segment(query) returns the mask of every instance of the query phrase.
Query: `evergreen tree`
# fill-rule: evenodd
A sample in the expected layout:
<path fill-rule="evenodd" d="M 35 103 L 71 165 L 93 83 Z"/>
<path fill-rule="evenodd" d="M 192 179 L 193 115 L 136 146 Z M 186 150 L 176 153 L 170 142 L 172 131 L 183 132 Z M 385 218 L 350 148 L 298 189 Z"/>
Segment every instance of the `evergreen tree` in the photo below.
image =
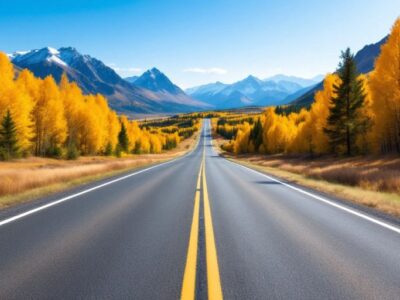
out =
<path fill-rule="evenodd" d="M 8 110 L 3 118 L 0 129 L 0 157 L 5 160 L 11 158 L 18 156 L 18 149 L 19 151 L 17 136 L 17 131 L 16 127 L 9 110 Z"/>
<path fill-rule="evenodd" d="M 258 118 L 250 132 L 250 140 L 253 144 L 255 149 L 255 152 L 258 152 L 260 147 L 263 142 L 263 129 L 262 124 L 260 118 Z"/>
<path fill-rule="evenodd" d="M 122 121 L 121 123 L 121 127 L 120 131 L 118 135 L 118 144 L 121 150 L 128 153 L 129 141 L 125 125 Z"/>
<path fill-rule="evenodd" d="M 344 152 L 348 155 L 352 155 L 355 151 L 356 140 L 358 135 L 362 132 L 363 124 L 365 124 L 365 117 L 362 116 L 360 108 L 364 105 L 365 96 L 363 88 L 363 82 L 359 79 L 356 65 L 354 57 L 349 48 L 341 54 L 341 61 L 337 73 L 341 82 L 334 86 L 334 95 L 331 99 L 331 106 L 327 122 L 327 127 L 323 129 L 328 136 L 330 145 L 333 152 L 340 153 Z"/>
<path fill-rule="evenodd" d="M 108 142 L 105 148 L 104 153 L 107 157 L 108 156 L 112 155 L 113 151 L 113 148 L 111 143 L 109 142 Z"/>

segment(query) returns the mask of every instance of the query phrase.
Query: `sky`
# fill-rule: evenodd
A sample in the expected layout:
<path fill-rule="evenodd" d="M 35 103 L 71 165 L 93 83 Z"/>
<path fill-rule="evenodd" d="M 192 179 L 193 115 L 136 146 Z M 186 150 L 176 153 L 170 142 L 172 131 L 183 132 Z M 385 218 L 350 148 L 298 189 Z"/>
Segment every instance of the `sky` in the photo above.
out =
<path fill-rule="evenodd" d="M 250 74 L 263 78 L 282 73 L 307 78 L 335 70 L 341 50 L 349 47 L 355 52 L 367 44 L 375 43 L 388 34 L 396 18 L 400 16 L 400 0 L 394 0 L 252 0 L 95 0 L 29 0 L 10 1 L 0 0 L 0 51 L 9 52 L 41 48 L 47 46 L 55 47 L 72 46 L 82 53 L 95 57 L 112 67 L 122 76 L 139 75 L 148 68 L 156 67 L 165 73 L 173 82 L 184 88 L 217 81 L 229 83 L 242 79 Z"/>

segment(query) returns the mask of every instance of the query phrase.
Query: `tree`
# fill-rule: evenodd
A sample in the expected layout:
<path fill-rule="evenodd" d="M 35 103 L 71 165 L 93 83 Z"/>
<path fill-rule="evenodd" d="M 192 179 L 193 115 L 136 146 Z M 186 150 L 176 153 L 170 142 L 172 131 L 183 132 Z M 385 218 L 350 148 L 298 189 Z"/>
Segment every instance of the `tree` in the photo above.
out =
<path fill-rule="evenodd" d="M 255 152 L 258 152 L 261 145 L 262 145 L 263 141 L 263 129 L 261 121 L 261 118 L 258 118 L 250 132 L 250 136 L 249 138 L 252 143 L 253 143 Z"/>
<path fill-rule="evenodd" d="M 374 114 L 374 122 L 373 133 L 374 131 L 375 150 L 382 153 L 395 152 L 400 153 L 400 18 L 395 22 L 386 44 L 381 47 L 381 55 L 376 59 L 375 69 L 370 76 L 369 85 L 371 93 L 372 102 L 371 106 Z"/>
<path fill-rule="evenodd" d="M 19 146 L 18 148 L 17 131 L 16 126 L 12 118 L 11 114 L 8 109 L 5 115 L 2 120 L 0 130 L 0 157 L 5 160 L 18 156 Z"/>
<path fill-rule="evenodd" d="M 331 105 L 327 125 L 324 130 L 329 138 L 329 143 L 333 152 L 338 153 L 345 153 L 351 156 L 355 151 L 356 140 L 361 131 L 361 126 L 365 120 L 365 116 L 362 115 L 360 110 L 363 106 L 365 97 L 362 80 L 359 79 L 356 65 L 354 57 L 349 48 L 345 51 L 341 53 L 341 60 L 337 73 L 341 82 L 334 85 L 334 95 L 331 99 Z"/>
<path fill-rule="evenodd" d="M 125 125 L 122 121 L 121 123 L 121 127 L 120 131 L 118 135 L 118 144 L 122 151 L 127 152 L 128 152 L 129 142 L 129 141 Z"/>
<path fill-rule="evenodd" d="M 67 136 L 67 125 L 64 113 L 64 105 L 60 97 L 60 93 L 57 85 L 52 77 L 48 76 L 41 83 L 41 92 L 37 102 L 36 102 L 32 112 L 34 123 L 34 134 L 35 154 L 40 156 L 47 155 L 54 155 L 58 153 L 60 148 L 64 143 Z"/>
<path fill-rule="evenodd" d="M 324 130 L 327 126 L 327 120 L 329 115 L 332 97 L 334 97 L 334 85 L 337 85 L 341 82 L 336 74 L 329 74 L 324 78 L 323 90 L 319 91 L 315 94 L 315 99 L 309 111 L 302 110 L 299 114 L 304 116 L 304 122 L 298 126 L 299 128 L 298 133 L 295 139 L 294 151 L 303 153 L 307 152 L 311 155 L 325 153 L 329 151 L 329 142 L 328 137 Z"/>

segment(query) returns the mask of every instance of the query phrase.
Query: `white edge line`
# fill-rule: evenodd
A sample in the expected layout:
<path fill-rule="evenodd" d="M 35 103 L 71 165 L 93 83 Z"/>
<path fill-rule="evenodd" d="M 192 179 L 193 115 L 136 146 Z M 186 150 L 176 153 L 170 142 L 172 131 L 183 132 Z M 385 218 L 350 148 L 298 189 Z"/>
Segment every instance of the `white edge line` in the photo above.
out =
<path fill-rule="evenodd" d="M 222 156 L 217 152 L 216 152 L 213 147 L 213 151 L 217 153 L 217 155 L 223 158 L 227 161 L 231 163 L 253 172 L 257 174 L 261 175 L 269 179 L 279 183 L 291 189 L 308 196 L 329 205 L 366 220 L 383 227 L 399 234 L 400 234 L 400 228 L 374 218 L 367 215 L 344 206 L 320 196 L 314 194 L 279 180 L 266 174 L 233 161 L 226 158 Z"/>
<path fill-rule="evenodd" d="M 365 214 L 361 213 L 332 201 L 320 196 L 314 194 L 289 184 L 267 175 L 261 172 L 235 162 L 224 158 L 228 161 L 245 169 L 249 170 L 255 173 L 263 176 L 269 179 L 279 183 L 291 189 L 315 199 L 346 212 L 364 219 L 400 234 L 400 228 L 397 227 L 384 222 L 369 216 Z"/>
<path fill-rule="evenodd" d="M 182 156 L 147 168 L 115 179 L 93 187 L 77 193 L 70 195 L 60 199 L 27 211 L 23 213 L 14 216 L 1 221 L 0 222 L 0 227 L 7 224 L 17 220 L 35 213 L 48 208 L 59 204 L 69 200 L 80 196 L 93 191 L 112 184 L 126 179 L 139 174 L 161 166 L 175 162 L 191 154 L 198 148 L 201 136 L 200 133 L 197 143 L 193 149 L 188 153 Z"/>

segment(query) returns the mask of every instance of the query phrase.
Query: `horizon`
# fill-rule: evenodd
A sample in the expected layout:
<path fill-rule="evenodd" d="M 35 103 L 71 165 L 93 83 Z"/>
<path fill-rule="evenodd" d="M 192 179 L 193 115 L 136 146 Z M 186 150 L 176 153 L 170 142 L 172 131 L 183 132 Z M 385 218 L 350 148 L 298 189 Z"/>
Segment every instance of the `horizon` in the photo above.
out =
<path fill-rule="evenodd" d="M 229 85 L 237 82 L 242 81 L 250 77 L 254 77 L 257 79 L 264 81 L 273 80 L 277 77 L 282 76 L 289 78 L 302 79 L 309 80 L 318 81 L 322 80 L 325 74 L 318 74 L 314 76 L 308 78 L 306 77 L 302 77 L 290 74 L 278 73 L 279 74 L 274 74 L 265 78 L 261 78 L 256 76 L 252 74 L 249 74 L 242 78 L 238 80 L 231 82 L 226 82 L 218 80 L 213 82 L 209 82 L 201 85 L 187 87 L 181 89 L 187 90 L 195 88 L 206 85 L 219 83 Z M 75 50 L 81 54 L 85 56 L 87 55 L 93 58 L 98 59 L 93 57 L 89 54 L 85 53 L 81 53 L 79 50 L 74 47 L 68 46 L 64 46 L 57 48 L 50 46 L 46 46 L 44 47 L 35 49 L 27 50 L 20 50 L 12 52 L 5 54 L 10 58 L 12 58 L 16 55 L 24 55 L 35 51 L 39 51 L 43 49 L 47 49 L 52 52 L 57 51 L 57 53 L 60 49 L 67 48 L 71 48 Z M 124 79 L 128 79 L 134 77 L 138 78 L 145 74 L 145 73 L 149 72 L 153 70 L 157 70 L 162 73 L 169 78 L 168 74 L 167 74 L 155 66 L 151 67 L 147 69 L 141 70 L 141 72 L 133 75 L 124 76 L 114 69 L 112 65 L 105 65 L 109 67 L 115 71 L 120 77 Z"/>
<path fill-rule="evenodd" d="M 5 4 L 0 4 L 0 26 L 2 31 L 0 43 L 7 46 L 2 49 L 6 53 L 51 47 L 74 47 L 81 53 L 97 58 L 112 68 L 122 77 L 139 76 L 148 69 L 155 67 L 167 75 L 175 84 L 184 89 L 219 81 L 228 84 L 241 80 L 250 75 L 263 79 L 280 74 L 308 79 L 335 71 L 341 50 L 350 47 L 354 54 L 366 45 L 377 42 L 387 35 L 400 10 L 398 1 L 385 0 L 385 5 L 375 4 L 363 6 L 361 0 L 341 1 L 342 11 L 337 11 L 334 4 L 323 4 L 313 0 L 304 5 L 290 1 L 283 4 L 276 1 L 253 1 L 249 3 L 231 3 L 225 0 L 217 1 L 194 1 L 189 4 L 176 0 L 164 3 L 119 0 L 112 3 L 108 1 L 60 1 L 56 4 L 43 0 L 38 1 L 33 5 L 25 0 L 14 4 L 7 4 L 7 9 L 3 9 Z M 353 11 L 357 11 L 357 18 L 349 18 Z M 115 26 L 106 26 L 111 21 Z M 359 18 L 369 22 L 358 22 Z"/>

